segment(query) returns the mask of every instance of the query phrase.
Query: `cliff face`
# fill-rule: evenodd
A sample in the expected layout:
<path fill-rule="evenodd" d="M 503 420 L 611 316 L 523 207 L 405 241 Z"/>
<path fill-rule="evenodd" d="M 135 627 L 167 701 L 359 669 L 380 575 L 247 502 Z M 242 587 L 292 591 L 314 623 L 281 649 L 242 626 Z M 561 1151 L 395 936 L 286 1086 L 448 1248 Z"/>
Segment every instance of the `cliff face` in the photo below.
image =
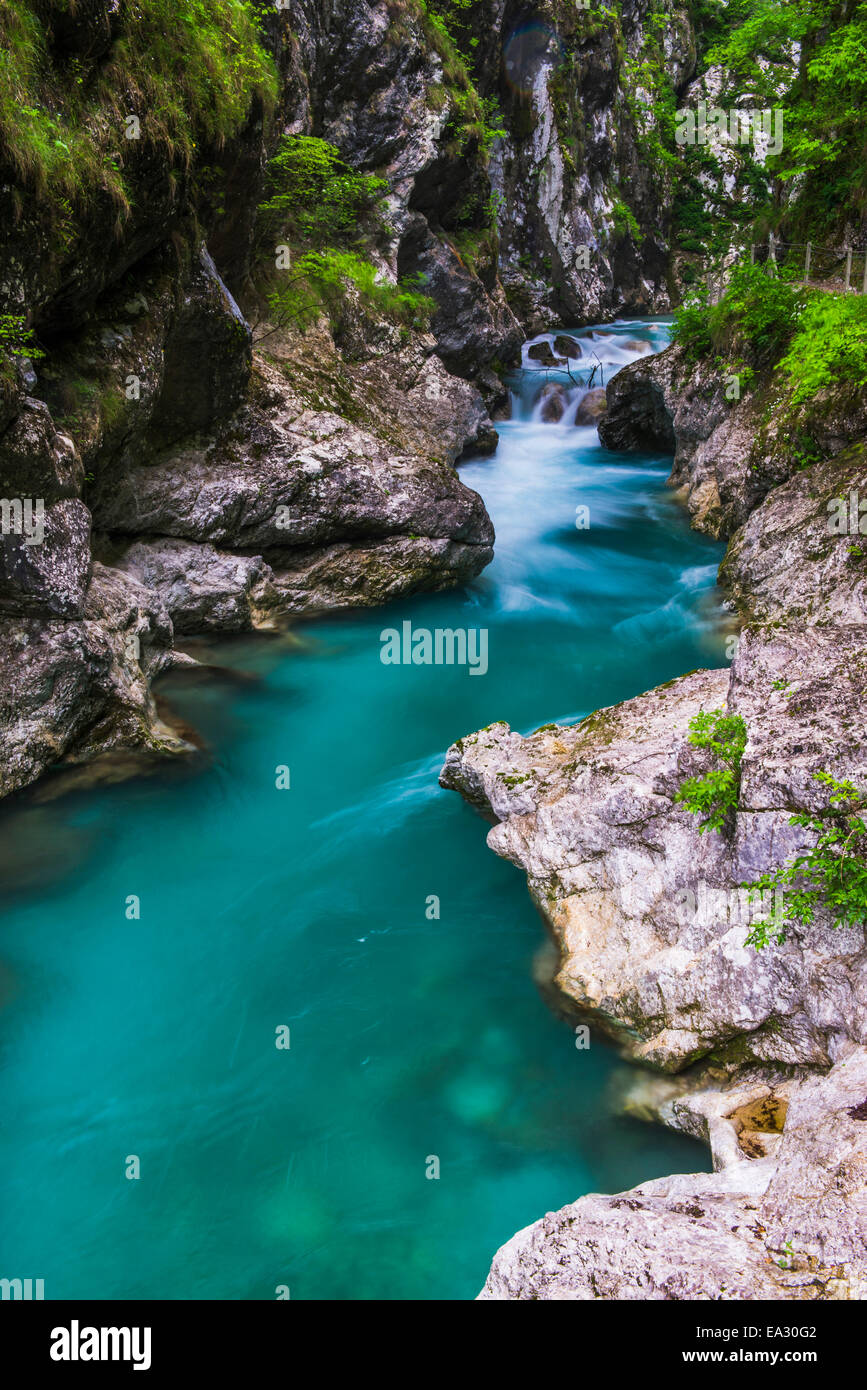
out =
<path fill-rule="evenodd" d="M 0 491 L 6 500 L 0 555 L 0 601 L 4 674 L 0 711 L 0 794 L 24 786 L 49 765 L 123 744 L 164 752 L 184 746 L 157 718 L 149 680 L 174 661 L 173 633 L 274 627 L 296 612 L 380 602 L 402 592 L 455 584 L 477 573 L 491 559 L 493 532 L 480 498 L 462 485 L 452 465 L 466 447 L 491 448 L 497 440 L 474 375 L 494 400 L 501 389 L 486 363 L 512 355 L 521 336 L 494 274 L 485 283 L 469 270 L 425 213 L 433 185 L 441 215 L 487 177 L 477 144 L 442 141 L 462 91 L 459 71 L 443 86 L 443 62 L 416 6 L 357 3 L 260 8 L 260 49 L 246 35 L 248 65 L 232 90 L 233 71 L 218 72 L 236 103 L 216 130 L 214 90 L 184 92 L 185 106 L 172 129 L 157 128 L 149 107 L 164 50 L 120 5 L 35 6 L 17 40 L 29 43 L 57 112 L 52 133 L 64 146 L 80 127 L 85 184 L 69 185 L 66 166 L 38 165 L 34 132 L 5 128 L 0 186 L 0 297 L 10 328 L 0 404 Z M 348 295 L 337 326 L 322 320 L 306 335 L 263 319 L 255 265 L 274 251 L 262 246 L 256 220 L 268 160 L 287 131 L 330 139 L 352 165 L 375 171 L 388 184 L 388 220 L 373 254 L 383 279 L 424 272 L 437 307 L 430 332 L 403 327 Z M 38 534 L 26 534 L 27 506 L 45 517 Z M 108 85 L 121 74 L 127 83 L 114 103 Z M 127 139 L 127 110 L 140 120 L 136 138 Z M 172 68 L 164 92 L 181 80 Z"/>
<path fill-rule="evenodd" d="M 466 448 L 493 448 L 496 438 L 487 412 L 505 399 L 495 368 L 513 359 L 527 324 L 595 318 L 628 305 L 657 309 L 668 305 L 664 240 L 670 186 L 656 181 L 642 154 L 641 86 L 651 48 L 674 85 L 688 78 L 695 56 L 688 18 L 672 5 L 657 54 L 645 0 L 633 0 L 617 20 L 548 0 L 531 14 L 510 0 L 481 0 L 466 11 L 466 44 L 460 52 L 435 12 L 414 0 L 309 0 L 206 7 L 188 33 L 184 11 L 128 10 L 116 0 L 30 0 L 3 20 L 13 59 L 0 138 L 0 300 L 6 356 L 0 379 L 0 483 L 10 508 L 0 543 L 0 610 L 6 666 L 0 721 L 0 794 L 24 786 L 50 764 L 129 742 L 162 751 L 179 745 L 155 716 L 149 679 L 173 661 L 173 634 L 277 626 L 295 613 L 378 602 L 401 593 L 459 583 L 490 561 L 493 533 L 482 502 L 462 485 L 452 466 Z M 433 303 L 428 330 L 400 323 L 349 291 L 336 321 L 322 318 L 305 335 L 264 311 L 261 266 L 276 253 L 259 213 L 270 160 L 288 134 L 328 141 L 352 170 L 384 181 L 385 214 L 366 252 L 382 282 L 415 281 Z M 15 508 L 44 506 L 44 536 L 27 538 Z M 575 246 L 587 242 L 590 268 L 578 268 Z"/>
<path fill-rule="evenodd" d="M 864 553 L 849 501 L 867 490 L 863 441 L 848 444 L 865 410 L 864 393 L 838 387 L 810 407 L 828 458 L 807 468 L 792 455 L 789 426 L 766 415 L 766 384 L 740 402 L 726 402 L 711 372 L 673 350 L 624 370 L 608 386 L 609 414 L 599 430 L 609 448 L 669 444 L 676 449 L 672 482 L 681 486 L 698 525 L 733 537 L 719 576 L 743 624 L 731 670 L 694 672 L 570 727 L 550 727 L 524 738 L 500 724 L 464 738 L 450 749 L 440 780 L 495 820 L 489 847 L 521 867 L 558 948 L 559 965 L 553 985 L 559 1009 L 606 1032 L 625 1054 L 666 1074 L 634 1085 L 627 1107 L 708 1141 L 716 1173 L 663 1179 L 614 1198 L 586 1197 L 520 1233 L 497 1254 L 483 1298 L 861 1298 L 867 1286 L 863 1093 L 867 1076 L 867 958 L 862 925 L 841 925 L 827 907 L 760 952 L 746 942 L 757 921 L 778 912 L 777 900 L 750 900 L 745 887 L 813 846 L 816 836 L 790 817 L 828 814 L 828 792 L 816 773 L 867 786 L 861 715 L 867 650 Z M 686 779 L 709 771 L 709 754 L 689 742 L 689 723 L 703 709 L 742 718 L 746 733 L 736 805 L 720 832 L 705 833 L 676 795 Z M 845 499 L 845 525 L 831 526 Z"/>
<path fill-rule="evenodd" d="M 694 73 L 695 37 L 686 7 L 668 0 L 661 6 L 634 0 L 619 7 L 620 13 L 575 8 L 562 0 L 548 0 L 529 15 L 519 4 L 505 4 L 499 28 L 503 54 L 498 90 L 508 134 L 496 147 L 491 176 L 498 197 L 502 278 L 511 302 L 533 333 L 561 322 L 578 325 L 626 311 L 664 312 L 670 305 L 668 246 L 673 179 L 656 143 L 656 122 L 648 106 L 660 89 L 677 93 Z"/>

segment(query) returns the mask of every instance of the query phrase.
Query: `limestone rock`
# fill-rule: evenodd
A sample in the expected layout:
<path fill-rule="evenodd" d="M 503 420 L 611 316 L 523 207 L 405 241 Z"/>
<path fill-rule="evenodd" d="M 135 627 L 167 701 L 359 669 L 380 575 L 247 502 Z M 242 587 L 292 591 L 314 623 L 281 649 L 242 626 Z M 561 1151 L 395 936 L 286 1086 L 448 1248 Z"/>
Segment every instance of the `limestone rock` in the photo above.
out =
<path fill-rule="evenodd" d="M 795 1080 L 788 1088 L 785 1128 L 772 1156 L 752 1159 L 736 1151 L 717 1173 L 674 1176 L 649 1182 L 616 1196 L 587 1196 L 519 1232 L 496 1254 L 481 1300 L 814 1300 L 863 1299 L 867 1294 L 867 1165 L 862 1121 L 854 1115 L 867 1092 L 867 1051 L 850 1047 L 826 1076 Z M 713 1096 L 724 1109 L 734 1098 L 719 1089 Z"/>
<path fill-rule="evenodd" d="M 698 672 L 593 716 L 573 728 L 557 727 L 523 738 L 502 724 L 463 739 L 449 750 L 441 780 L 498 821 L 487 837 L 491 849 L 525 869 L 533 899 L 548 922 L 562 955 L 556 984 L 577 1017 L 594 1023 L 634 1058 L 674 1072 L 713 1052 L 722 1058 L 826 1066 L 837 1039 L 867 1043 L 867 1014 L 858 1003 L 867 965 L 863 933 L 853 928 L 834 930 L 821 913 L 808 933 L 792 932 L 785 945 L 758 953 L 744 944 L 753 920 L 762 913 L 741 888 L 806 843 L 787 821 L 794 810 L 818 808 L 822 795 L 811 774 L 826 769 L 867 782 L 867 757 L 859 743 L 857 710 L 867 651 L 867 628 L 851 627 L 792 632 L 756 629 L 743 636 L 732 672 Z M 748 731 L 738 812 L 729 834 L 699 835 L 696 819 L 673 799 L 685 777 L 705 770 L 700 753 L 685 741 L 693 714 L 725 706 L 745 719 Z M 798 671 L 788 695 L 773 682 Z"/>
<path fill-rule="evenodd" d="M 44 510 L 44 522 L 39 523 L 39 534 L 34 530 L 32 541 L 25 535 L 11 534 L 0 536 L 0 613 L 55 614 L 66 617 L 81 617 L 91 568 L 90 539 L 91 515 L 79 499 L 69 499 L 57 502 Z"/>
<path fill-rule="evenodd" d="M 787 621 L 863 623 L 867 620 L 867 533 L 867 522 L 858 510 L 861 499 L 867 500 L 867 466 L 862 445 L 810 470 L 795 473 L 791 480 L 773 490 L 731 540 L 720 574 L 745 621 Z"/>
<path fill-rule="evenodd" d="M 171 662 L 172 630 L 167 613 L 149 592 L 130 578 L 95 563 L 82 618 L 67 622 L 58 618 L 0 617 L 0 794 L 6 795 L 34 781 L 41 773 L 65 760 L 86 757 L 119 745 L 177 751 L 180 742 L 159 724 L 149 688 L 150 680 Z"/>
<path fill-rule="evenodd" d="M 562 418 L 566 407 L 566 395 L 563 386 L 558 383 L 548 383 L 543 387 L 539 396 L 540 410 L 540 418 L 547 423 L 556 423 Z"/>
<path fill-rule="evenodd" d="M 94 487 L 93 508 L 98 527 L 114 535 L 161 535 L 241 549 L 275 553 L 345 541 L 415 534 L 479 547 L 480 569 L 494 534 L 480 497 L 462 484 L 451 465 L 433 460 L 421 465 L 416 456 L 390 450 L 387 440 L 328 411 L 295 413 L 275 385 L 270 411 L 251 405 L 238 412 L 215 437 L 112 472 Z"/>
<path fill-rule="evenodd" d="M 164 604 L 176 634 L 244 631 L 268 625 L 267 612 L 273 601 L 270 568 L 260 556 L 242 556 L 220 551 L 211 545 L 163 537 L 135 541 L 113 562 L 116 568 L 133 577 Z"/>
<path fill-rule="evenodd" d="M 0 437 L 0 497 L 40 498 L 47 504 L 79 495 L 84 479 L 84 470 L 72 439 L 58 431 L 50 412 L 42 400 L 25 398 L 17 403 L 18 407 L 11 422 Z"/>
<path fill-rule="evenodd" d="M 245 397 L 252 363 L 252 337 L 249 325 L 221 279 L 206 248 L 202 247 L 183 294 L 183 302 L 166 338 L 161 392 L 153 410 L 159 439 L 166 443 L 208 429 L 231 414 Z"/>
<path fill-rule="evenodd" d="M 655 447 L 675 454 L 670 482 L 683 490 L 694 527 L 717 537 L 728 537 L 745 524 L 753 511 L 772 489 L 789 480 L 803 465 L 792 445 L 791 414 L 778 408 L 774 381 L 760 377 L 754 389 L 729 398 L 735 388 L 730 376 L 706 361 L 693 366 L 676 344 L 657 356 L 634 363 L 617 373 L 607 387 L 608 414 L 600 429 L 600 439 L 611 451 Z M 800 424 L 813 440 L 821 458 L 835 458 L 867 432 L 867 391 L 844 387 L 824 393 L 811 403 Z"/>
<path fill-rule="evenodd" d="M 583 355 L 583 351 L 581 345 L 578 340 L 569 335 L 560 334 L 556 336 L 553 341 L 553 350 L 562 357 L 574 359 L 580 359 Z"/>

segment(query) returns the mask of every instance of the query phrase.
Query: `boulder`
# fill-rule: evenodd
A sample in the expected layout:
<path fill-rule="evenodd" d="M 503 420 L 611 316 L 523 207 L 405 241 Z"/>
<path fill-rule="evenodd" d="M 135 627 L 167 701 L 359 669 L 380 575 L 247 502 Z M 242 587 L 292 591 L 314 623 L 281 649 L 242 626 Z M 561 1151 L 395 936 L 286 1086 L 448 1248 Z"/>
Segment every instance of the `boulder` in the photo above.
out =
<path fill-rule="evenodd" d="M 565 411 L 566 405 L 566 394 L 562 385 L 558 383 L 548 383 L 542 389 L 537 400 L 541 404 L 540 415 L 541 420 L 547 423 L 555 423 L 560 421 Z"/>
<path fill-rule="evenodd" d="M 43 513 L 34 510 L 28 516 L 28 534 L 5 534 L 0 537 L 0 613 L 37 614 L 54 614 L 69 618 L 82 617 L 91 567 L 90 538 L 91 514 L 79 499 L 66 499 L 46 508 Z"/>
<path fill-rule="evenodd" d="M 211 545 L 163 537 L 135 541 L 114 562 L 115 567 L 138 581 L 164 604 L 176 633 L 233 632 L 268 626 L 267 611 L 273 605 L 272 576 L 270 568 L 260 556 L 242 556 L 220 551 Z"/>
<path fill-rule="evenodd" d="M 531 345 L 527 350 L 527 355 L 531 360 L 539 362 L 541 365 L 553 368 L 564 365 L 564 359 L 554 355 L 549 342 L 544 341 Z"/>
<path fill-rule="evenodd" d="M 595 388 L 588 391 L 579 403 L 576 413 L 574 422 L 576 426 L 596 425 L 606 413 L 607 409 L 606 391 L 602 388 Z"/>
<path fill-rule="evenodd" d="M 17 413 L 0 437 L 0 496 L 41 498 L 46 505 L 80 495 L 84 479 L 84 470 L 73 441 L 57 429 L 49 409 L 41 400 L 26 397 L 19 401 Z"/>
<path fill-rule="evenodd" d="M 556 353 L 565 358 L 577 359 L 583 357 L 583 351 L 580 343 L 573 336 L 560 334 L 556 336 L 553 341 L 553 348 Z"/>
<path fill-rule="evenodd" d="M 168 615 L 157 599 L 131 578 L 95 563 L 81 618 L 73 620 L 0 615 L 0 796 L 19 789 L 65 759 L 85 759 L 117 746 L 154 749 L 164 753 L 181 751 L 185 746 L 159 723 L 149 688 L 150 680 L 171 662 L 172 629 Z"/>
<path fill-rule="evenodd" d="M 479 559 L 489 552 L 494 533 L 480 496 L 463 485 L 451 465 L 395 451 L 386 438 L 328 411 L 304 411 L 296 417 L 278 404 L 274 410 L 251 405 L 239 412 L 210 439 L 192 442 L 148 461 L 124 463 L 93 486 L 93 511 L 98 528 L 115 536 L 160 535 L 260 553 L 413 534 L 478 546 Z M 279 374 L 264 368 L 277 402 L 281 400 Z"/>

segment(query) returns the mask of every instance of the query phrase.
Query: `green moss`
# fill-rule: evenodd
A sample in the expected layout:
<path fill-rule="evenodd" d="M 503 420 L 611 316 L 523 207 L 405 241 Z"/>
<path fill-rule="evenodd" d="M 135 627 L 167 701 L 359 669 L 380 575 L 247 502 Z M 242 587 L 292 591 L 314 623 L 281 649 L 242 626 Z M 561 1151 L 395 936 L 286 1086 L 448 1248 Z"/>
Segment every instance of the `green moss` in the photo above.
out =
<path fill-rule="evenodd" d="M 15 6 L 0 4 L 0 155 L 26 190 L 51 203 L 58 222 L 68 221 L 74 211 L 102 194 L 112 199 L 122 216 L 130 206 L 123 165 L 136 141 L 126 139 L 126 119 L 134 115 L 140 120 L 140 139 L 174 164 L 189 165 L 200 141 L 217 147 L 242 127 L 256 98 L 270 107 L 276 98 L 277 76 L 271 61 L 260 44 L 254 9 L 248 0 L 142 0 L 125 5 L 110 49 L 97 63 L 78 58 L 62 64 L 53 60 L 50 29 L 51 10 L 68 8 L 56 0 L 53 6 L 22 0 Z"/>
<path fill-rule="evenodd" d="M 498 772 L 497 777 L 507 788 L 512 789 L 532 779 L 534 774 L 530 773 L 524 774 L 507 774 L 502 772 Z"/>

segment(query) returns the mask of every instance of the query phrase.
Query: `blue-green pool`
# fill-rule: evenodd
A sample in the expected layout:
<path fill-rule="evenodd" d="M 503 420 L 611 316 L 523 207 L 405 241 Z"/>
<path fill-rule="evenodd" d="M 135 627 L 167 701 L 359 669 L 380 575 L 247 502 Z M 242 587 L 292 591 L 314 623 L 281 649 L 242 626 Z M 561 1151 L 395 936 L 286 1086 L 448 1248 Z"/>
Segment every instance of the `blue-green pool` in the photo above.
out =
<path fill-rule="evenodd" d="M 619 1061 L 600 1041 L 578 1052 L 570 1029 L 547 1010 L 530 976 L 544 934 L 519 873 L 486 850 L 484 822 L 436 782 L 445 749 L 454 738 L 500 718 L 523 731 L 556 719 L 570 721 L 696 666 L 724 664 L 723 637 L 711 594 L 722 547 L 692 533 L 665 485 L 667 459 L 607 456 L 593 430 L 531 422 L 538 379 L 524 380 L 496 456 L 466 465 L 462 477 L 483 494 L 498 532 L 496 560 L 469 589 L 298 627 L 294 640 L 260 637 L 225 642 L 218 658 L 237 673 L 195 683 L 170 677 L 163 693 L 204 735 L 214 756 L 205 770 L 139 780 L 4 814 L 12 894 L 0 931 L 0 1085 L 2 1204 L 0 1276 L 44 1278 L 46 1298 L 275 1298 L 285 1284 L 295 1299 L 470 1299 L 480 1288 L 495 1249 L 523 1225 L 587 1191 L 618 1189 L 666 1172 L 708 1168 L 707 1153 L 694 1142 L 611 1115 L 607 1090 Z M 490 669 L 481 677 L 455 666 L 383 666 L 379 633 L 408 619 L 417 627 L 487 627 Z M 629 323 L 607 331 L 661 344 L 665 326 Z M 290 766 L 291 789 L 275 788 L 276 766 Z M 590 530 L 575 528 L 576 506 L 590 506 Z M 125 901 L 140 896 L 141 920 L 127 920 Z M 429 896 L 440 897 L 440 920 L 425 916 Z M 289 1028 L 289 1049 L 274 1045 L 281 1025 Z M 125 1177 L 134 1154 L 142 1176 Z M 441 1177 L 425 1177 L 435 1154 Z"/>

